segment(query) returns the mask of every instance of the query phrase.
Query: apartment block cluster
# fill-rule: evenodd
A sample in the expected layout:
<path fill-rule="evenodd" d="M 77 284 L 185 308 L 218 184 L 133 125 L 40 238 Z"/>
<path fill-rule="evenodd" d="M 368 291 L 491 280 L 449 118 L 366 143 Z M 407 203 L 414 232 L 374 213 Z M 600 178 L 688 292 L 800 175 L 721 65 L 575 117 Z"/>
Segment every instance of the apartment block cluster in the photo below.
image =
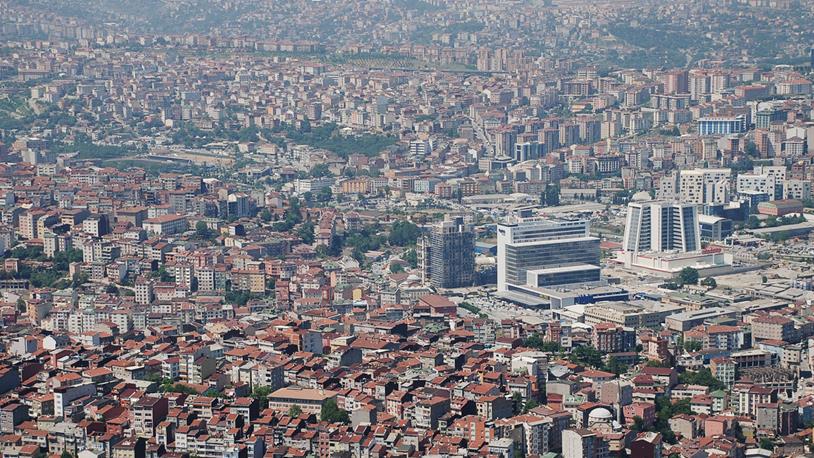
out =
<path fill-rule="evenodd" d="M 769 63 L 765 56 L 814 57 L 808 34 L 811 4 L 790 1 L 670 2 L 655 4 L 581 2 L 563 9 L 549 2 L 409 1 L 260 2 L 196 2 L 195 24 L 160 32 L 189 2 L 150 2 L 172 11 L 144 22 L 107 2 L 86 2 L 85 17 L 71 17 L 72 6 L 12 1 L 0 24 L 0 458 L 67 456 L 80 458 L 483 457 L 603 458 L 793 456 L 811 453 L 814 418 L 814 276 L 810 270 L 814 171 L 814 99 L 811 66 Z M 652 41 L 651 22 L 687 33 L 670 33 Z M 775 37 L 777 46 L 756 46 L 754 33 Z M 635 65 L 648 41 L 647 64 Z M 221 24 L 205 31 L 186 31 L 206 23 Z"/>

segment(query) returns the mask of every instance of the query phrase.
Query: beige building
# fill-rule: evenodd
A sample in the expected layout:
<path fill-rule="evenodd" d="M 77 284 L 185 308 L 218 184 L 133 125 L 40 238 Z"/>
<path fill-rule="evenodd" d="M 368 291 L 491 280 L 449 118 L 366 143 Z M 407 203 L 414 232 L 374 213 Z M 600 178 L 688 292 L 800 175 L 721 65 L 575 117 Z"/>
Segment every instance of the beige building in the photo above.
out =
<path fill-rule="evenodd" d="M 292 386 L 279 389 L 270 394 L 268 399 L 270 408 L 278 412 L 288 412 L 291 407 L 298 406 L 303 412 L 319 415 L 325 402 L 330 399 L 336 399 L 338 393 L 328 390 L 303 388 Z"/>

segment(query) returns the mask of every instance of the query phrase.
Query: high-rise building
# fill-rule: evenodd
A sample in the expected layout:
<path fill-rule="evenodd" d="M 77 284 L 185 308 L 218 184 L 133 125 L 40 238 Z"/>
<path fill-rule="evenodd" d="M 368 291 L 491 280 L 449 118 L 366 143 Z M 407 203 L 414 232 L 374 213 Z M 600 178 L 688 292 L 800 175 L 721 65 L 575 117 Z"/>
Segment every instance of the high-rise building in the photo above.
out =
<path fill-rule="evenodd" d="M 503 128 L 495 133 L 495 157 L 499 158 L 512 157 L 514 153 L 517 140 L 517 135 L 515 131 L 509 128 Z"/>
<path fill-rule="evenodd" d="M 474 282 L 474 235 L 470 226 L 464 223 L 463 218 L 457 217 L 444 221 L 432 228 L 429 234 L 421 240 L 419 248 L 419 255 L 424 279 L 437 288 L 452 288 L 472 286 Z"/>
<path fill-rule="evenodd" d="M 684 170 L 680 171 L 679 182 L 679 200 L 684 203 L 703 204 L 724 204 L 729 202 L 731 169 L 725 168 L 719 169 L 706 169 Z"/>
<path fill-rule="evenodd" d="M 696 205 L 656 201 L 632 202 L 628 206 L 623 245 L 624 251 L 641 252 L 652 252 L 673 251 L 688 252 L 700 250 L 701 245 L 697 209 Z"/>
<path fill-rule="evenodd" d="M 409 143 L 410 151 L 410 156 L 415 157 L 422 158 L 428 155 L 432 152 L 432 146 L 429 140 L 414 140 Z"/>
<path fill-rule="evenodd" d="M 687 70 L 676 70 L 667 72 L 663 78 L 665 88 L 664 91 L 667 94 L 684 94 L 689 92 L 689 76 Z"/>
<path fill-rule="evenodd" d="M 599 238 L 589 236 L 589 221 L 554 220 L 532 216 L 526 212 L 521 215 L 511 215 L 506 222 L 498 224 L 497 248 L 498 292 L 522 292 L 529 287 L 558 287 L 565 285 L 600 281 L 599 251 Z"/>
<path fill-rule="evenodd" d="M 748 173 L 738 174 L 736 185 L 736 190 L 739 194 L 751 192 L 756 192 L 765 194 L 769 196 L 770 200 L 774 200 L 782 197 L 782 182 L 776 180 L 775 175 Z"/>
<path fill-rule="evenodd" d="M 534 141 L 530 142 L 516 143 L 513 157 L 515 161 L 522 162 L 530 160 L 539 159 L 542 155 L 542 146 L 539 142 Z"/>

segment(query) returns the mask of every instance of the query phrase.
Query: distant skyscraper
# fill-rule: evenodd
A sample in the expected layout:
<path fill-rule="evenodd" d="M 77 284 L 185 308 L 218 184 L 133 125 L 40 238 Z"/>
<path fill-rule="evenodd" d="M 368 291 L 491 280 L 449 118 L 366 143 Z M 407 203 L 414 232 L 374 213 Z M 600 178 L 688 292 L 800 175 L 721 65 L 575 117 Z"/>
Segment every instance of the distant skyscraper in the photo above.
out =
<path fill-rule="evenodd" d="M 810 65 L 813 70 L 814 68 L 814 48 L 813 46 L 810 50 Z"/>
<path fill-rule="evenodd" d="M 660 201 L 649 201 L 647 202 L 633 202 L 628 205 L 623 247 L 625 251 L 636 252 L 657 252 L 677 250 L 683 252 L 697 251 L 701 249 L 697 209 L 696 205 L 675 203 Z"/>
<path fill-rule="evenodd" d="M 430 234 L 423 238 L 419 247 L 422 272 L 425 281 L 429 280 L 432 285 L 438 288 L 452 288 L 472 286 L 474 282 L 474 234 L 469 226 L 464 223 L 463 218 L 458 217 L 443 222 L 432 228 Z"/>
<path fill-rule="evenodd" d="M 552 287 L 571 284 L 596 282 L 600 280 L 599 251 L 599 239 L 589 235 L 589 221 L 577 221 L 553 220 L 538 217 L 526 217 L 513 215 L 504 223 L 498 224 L 497 250 L 498 292 L 522 292 L 529 287 Z"/>
<path fill-rule="evenodd" d="M 536 141 L 532 142 L 515 143 L 514 160 L 520 162 L 537 159 L 541 157 L 542 145 Z"/>

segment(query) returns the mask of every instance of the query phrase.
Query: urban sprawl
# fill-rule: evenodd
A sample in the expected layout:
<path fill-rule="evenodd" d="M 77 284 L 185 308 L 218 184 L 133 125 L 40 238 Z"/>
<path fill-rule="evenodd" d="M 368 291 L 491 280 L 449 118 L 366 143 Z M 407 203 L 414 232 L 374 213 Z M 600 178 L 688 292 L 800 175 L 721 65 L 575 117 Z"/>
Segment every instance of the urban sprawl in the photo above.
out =
<path fill-rule="evenodd" d="M 726 458 L 814 457 L 814 92 L 814 2 L 801 0 L 527 0 L 131 0 L 0 0 L 0 458 L 372 458 L 377 457 Z"/>

